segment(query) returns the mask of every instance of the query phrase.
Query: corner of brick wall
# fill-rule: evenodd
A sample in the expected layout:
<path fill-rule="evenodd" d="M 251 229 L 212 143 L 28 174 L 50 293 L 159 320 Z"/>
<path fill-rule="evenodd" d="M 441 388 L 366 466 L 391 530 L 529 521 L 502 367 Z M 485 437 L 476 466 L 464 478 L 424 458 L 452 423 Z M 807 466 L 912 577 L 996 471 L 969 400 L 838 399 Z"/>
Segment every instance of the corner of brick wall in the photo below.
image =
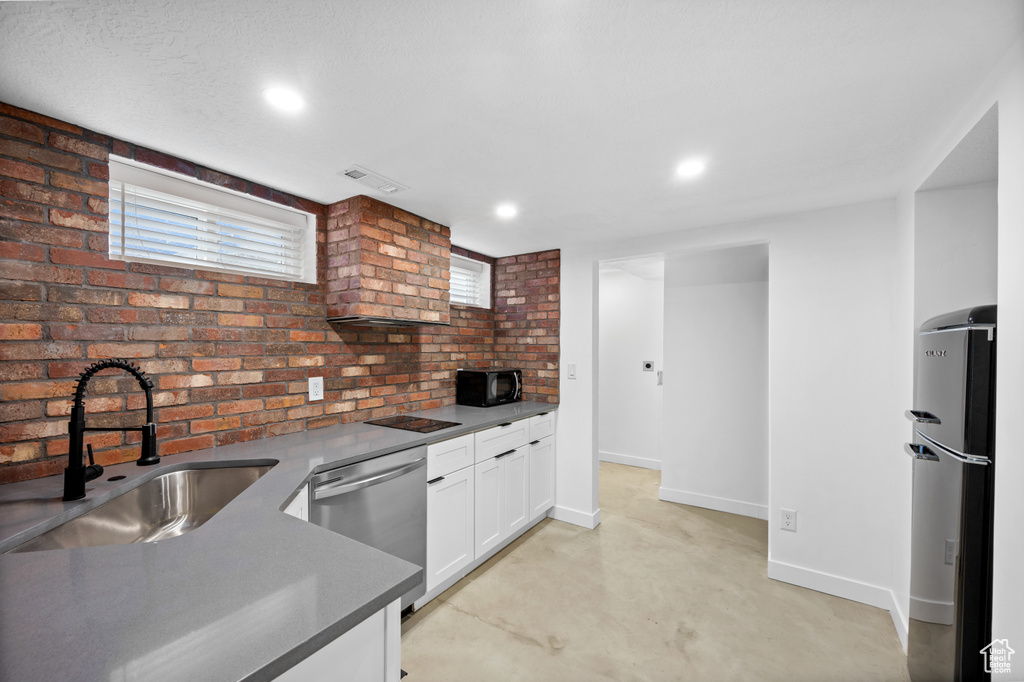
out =
<path fill-rule="evenodd" d="M 495 328 L 494 354 L 496 367 L 517 367 L 523 370 L 524 400 L 557 403 L 559 399 L 560 264 L 560 250 L 550 250 L 496 259 L 494 270 Z"/>

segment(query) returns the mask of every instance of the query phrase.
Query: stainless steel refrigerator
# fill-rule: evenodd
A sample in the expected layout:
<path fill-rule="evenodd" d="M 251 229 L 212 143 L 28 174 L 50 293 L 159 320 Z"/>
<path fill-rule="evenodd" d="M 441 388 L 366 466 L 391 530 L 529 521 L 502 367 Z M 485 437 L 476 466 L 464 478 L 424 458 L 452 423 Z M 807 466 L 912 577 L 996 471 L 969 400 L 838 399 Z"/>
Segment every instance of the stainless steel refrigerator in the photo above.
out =
<path fill-rule="evenodd" d="M 992 519 L 995 462 L 994 441 L 996 305 L 967 309 L 931 319 L 921 326 L 915 346 L 915 376 L 914 409 L 905 413 L 914 424 L 913 441 L 904 447 L 913 458 L 913 505 L 908 666 L 913 682 L 970 682 L 990 679 L 981 650 L 991 641 Z"/>

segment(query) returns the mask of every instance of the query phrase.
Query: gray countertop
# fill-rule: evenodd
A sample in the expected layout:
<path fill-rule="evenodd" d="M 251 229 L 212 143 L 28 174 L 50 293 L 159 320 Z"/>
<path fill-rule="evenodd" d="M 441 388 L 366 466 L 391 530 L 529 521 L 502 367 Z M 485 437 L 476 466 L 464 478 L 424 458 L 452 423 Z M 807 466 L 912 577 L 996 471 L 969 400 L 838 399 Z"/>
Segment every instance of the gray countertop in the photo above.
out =
<path fill-rule="evenodd" d="M 422 568 L 281 512 L 314 472 L 457 436 L 556 409 L 557 405 L 523 402 L 489 408 L 451 406 L 415 413 L 422 417 L 458 422 L 462 425 L 426 435 L 364 424 L 349 424 L 167 457 L 154 467 L 139 467 L 132 463 L 106 467 L 102 478 L 88 483 L 86 499 L 63 503 L 62 475 L 0 486 L 0 680 L 269 680 L 300 661 L 406 592 L 422 578 Z M 164 471 L 195 462 L 236 462 L 275 459 L 278 463 L 203 526 L 184 535 L 159 542 L 7 554 L 2 553 Z M 126 480 L 108 482 L 114 475 L 125 475 Z"/>

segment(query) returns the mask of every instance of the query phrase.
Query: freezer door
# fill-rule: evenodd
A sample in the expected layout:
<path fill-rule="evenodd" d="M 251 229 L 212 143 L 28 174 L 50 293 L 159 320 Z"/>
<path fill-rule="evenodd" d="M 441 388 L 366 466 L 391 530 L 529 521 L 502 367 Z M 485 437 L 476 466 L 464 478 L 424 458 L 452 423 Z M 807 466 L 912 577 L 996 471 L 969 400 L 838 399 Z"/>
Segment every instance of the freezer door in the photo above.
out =
<path fill-rule="evenodd" d="M 964 329 L 934 332 L 923 332 L 918 336 L 916 369 L 917 373 L 913 410 L 921 416 L 917 419 L 917 428 L 927 436 L 957 451 L 965 452 L 965 413 L 967 390 L 968 340 L 969 331 Z"/>

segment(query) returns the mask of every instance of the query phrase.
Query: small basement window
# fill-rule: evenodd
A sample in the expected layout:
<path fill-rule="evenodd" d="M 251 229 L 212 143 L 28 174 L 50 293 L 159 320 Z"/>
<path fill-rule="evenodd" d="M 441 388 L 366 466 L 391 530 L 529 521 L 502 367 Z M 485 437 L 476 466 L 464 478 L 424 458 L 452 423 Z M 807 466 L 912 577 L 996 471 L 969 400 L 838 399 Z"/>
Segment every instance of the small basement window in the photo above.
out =
<path fill-rule="evenodd" d="M 453 254 L 451 258 L 450 273 L 450 303 L 483 308 L 491 308 L 491 268 L 490 264 Z"/>
<path fill-rule="evenodd" d="M 315 215 L 187 177 L 111 156 L 109 190 L 109 258 L 117 260 L 165 264 L 194 269 L 213 270 L 298 282 L 316 283 L 316 220 Z"/>

